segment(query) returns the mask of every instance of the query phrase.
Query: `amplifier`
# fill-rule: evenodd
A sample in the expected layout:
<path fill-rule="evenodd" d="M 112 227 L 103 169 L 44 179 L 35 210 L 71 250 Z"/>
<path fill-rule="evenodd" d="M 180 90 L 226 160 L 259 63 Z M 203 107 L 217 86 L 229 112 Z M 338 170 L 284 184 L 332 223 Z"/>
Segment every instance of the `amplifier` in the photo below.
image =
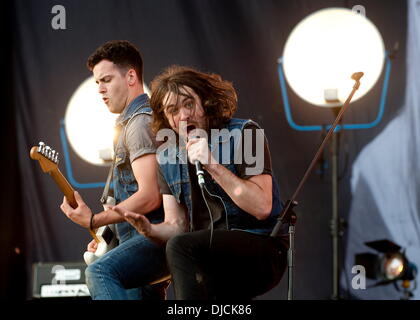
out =
<path fill-rule="evenodd" d="M 86 264 L 83 262 L 67 262 L 45 263 L 33 263 L 32 269 L 33 269 L 32 277 L 33 298 L 48 298 L 71 297 L 90 297 L 89 291 L 85 283 L 85 274 Z"/>

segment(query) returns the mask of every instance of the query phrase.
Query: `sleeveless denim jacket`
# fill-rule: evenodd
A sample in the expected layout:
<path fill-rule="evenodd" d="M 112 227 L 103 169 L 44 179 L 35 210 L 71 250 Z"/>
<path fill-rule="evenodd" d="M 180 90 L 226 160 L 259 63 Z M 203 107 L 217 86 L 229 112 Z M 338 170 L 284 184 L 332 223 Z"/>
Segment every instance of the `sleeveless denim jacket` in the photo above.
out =
<path fill-rule="evenodd" d="M 213 181 L 206 181 L 206 187 L 210 193 L 219 197 L 224 201 L 226 225 L 228 230 L 241 230 L 261 234 L 269 234 L 277 222 L 277 218 L 283 207 L 279 195 L 278 184 L 272 172 L 272 209 L 269 217 L 264 220 L 259 220 L 244 211 L 237 206 L 220 186 Z M 190 232 L 192 229 L 192 214 L 193 212 L 191 194 L 191 186 L 187 162 L 181 160 L 181 158 L 186 156 L 180 151 L 178 146 L 172 146 L 165 149 L 160 150 L 158 156 L 162 173 L 170 189 L 172 194 L 180 204 L 185 204 L 188 210 L 188 215 L 190 226 Z M 214 148 L 218 148 L 217 158 L 218 162 L 237 175 L 237 171 L 234 159 L 235 155 L 235 150 L 238 146 L 238 139 L 232 139 L 233 135 L 227 135 L 227 138 L 220 135 L 217 143 L 212 142 L 209 146 L 214 156 Z M 251 123 L 259 127 L 256 123 L 251 120 L 237 119 L 233 118 L 223 129 L 227 129 L 228 133 L 237 132 L 241 135 L 246 125 Z M 168 161 L 162 161 L 162 157 L 166 157 L 171 153 L 175 153 L 177 158 L 177 163 L 172 163 Z M 226 152 L 221 151 L 224 148 L 229 148 L 228 157 L 226 162 Z M 191 179 L 197 179 L 194 175 Z"/>
<path fill-rule="evenodd" d="M 126 129 L 131 120 L 138 115 L 145 114 L 152 116 L 152 110 L 149 106 L 149 100 L 146 94 L 142 94 L 134 99 L 123 113 L 116 119 L 116 128 L 119 133 L 114 146 L 115 158 L 115 162 L 113 174 L 113 183 L 114 197 L 117 204 L 128 198 L 138 190 L 138 185 L 131 167 L 129 152 L 125 143 Z M 136 231 L 132 228 L 128 222 L 121 222 L 116 225 L 120 240 L 124 240 L 130 237 L 131 233 Z M 163 212 L 162 207 L 147 214 L 146 217 L 153 223 L 158 223 L 163 221 Z"/>

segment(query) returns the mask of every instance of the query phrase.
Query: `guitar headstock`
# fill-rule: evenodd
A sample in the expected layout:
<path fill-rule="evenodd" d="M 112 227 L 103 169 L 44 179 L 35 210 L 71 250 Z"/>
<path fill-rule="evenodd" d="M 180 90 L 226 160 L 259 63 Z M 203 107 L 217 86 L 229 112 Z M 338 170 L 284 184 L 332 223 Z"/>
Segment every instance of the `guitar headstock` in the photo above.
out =
<path fill-rule="evenodd" d="M 30 151 L 30 157 L 35 160 L 38 160 L 40 165 L 42 169 L 45 173 L 48 173 L 52 171 L 58 167 L 58 155 L 59 153 L 54 150 L 40 141 L 38 146 L 33 146 Z"/>

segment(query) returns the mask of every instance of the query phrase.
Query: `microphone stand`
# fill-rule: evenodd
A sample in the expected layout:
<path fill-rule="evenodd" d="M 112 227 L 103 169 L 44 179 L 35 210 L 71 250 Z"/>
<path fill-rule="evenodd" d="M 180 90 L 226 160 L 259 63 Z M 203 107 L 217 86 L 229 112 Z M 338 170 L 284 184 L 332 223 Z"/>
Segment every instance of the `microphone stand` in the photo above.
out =
<path fill-rule="evenodd" d="M 282 224 L 288 224 L 289 243 L 290 243 L 288 251 L 288 287 L 287 300 L 293 300 L 293 279 L 294 257 L 294 241 L 295 225 L 297 220 L 297 216 L 292 210 L 298 203 L 296 199 L 304 184 L 315 166 L 323 151 L 326 144 L 332 135 L 336 127 L 341 121 L 344 113 L 347 109 L 353 96 L 360 85 L 360 79 L 363 75 L 363 72 L 358 72 L 353 74 L 351 78 L 356 81 L 350 94 L 344 104 L 341 108 L 335 120 L 321 144 L 313 159 L 312 160 L 298 186 L 290 199 L 286 201 L 285 205 L 277 220 L 278 220 L 271 234 L 272 237 L 276 237 L 281 229 Z"/>

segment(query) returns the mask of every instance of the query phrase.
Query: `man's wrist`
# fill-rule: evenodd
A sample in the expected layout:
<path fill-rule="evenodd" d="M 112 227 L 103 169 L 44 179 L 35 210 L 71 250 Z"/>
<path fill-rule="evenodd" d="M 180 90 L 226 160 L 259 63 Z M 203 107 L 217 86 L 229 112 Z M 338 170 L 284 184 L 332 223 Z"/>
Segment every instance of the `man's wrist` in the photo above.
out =
<path fill-rule="evenodd" d="M 218 174 L 220 170 L 220 164 L 218 163 L 210 163 L 203 166 L 203 167 L 213 178 L 218 175 Z"/>
<path fill-rule="evenodd" d="M 91 214 L 89 228 L 91 229 L 89 230 L 94 230 L 94 218 L 95 214 L 92 212 Z"/>

